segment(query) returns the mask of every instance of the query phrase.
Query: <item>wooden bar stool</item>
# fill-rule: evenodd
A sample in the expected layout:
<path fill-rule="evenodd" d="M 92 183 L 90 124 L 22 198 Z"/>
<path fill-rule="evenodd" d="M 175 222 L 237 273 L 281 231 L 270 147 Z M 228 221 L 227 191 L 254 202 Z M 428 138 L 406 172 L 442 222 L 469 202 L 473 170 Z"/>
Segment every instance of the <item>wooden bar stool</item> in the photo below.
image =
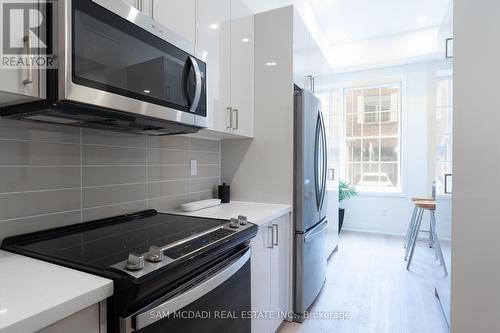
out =
<path fill-rule="evenodd" d="M 430 231 L 429 229 L 430 236 L 429 238 L 433 248 L 434 248 L 436 257 L 440 260 L 440 264 L 441 264 L 446 275 L 448 274 L 446 266 L 440 245 L 436 230 L 436 221 L 435 217 L 436 201 L 415 201 L 415 205 L 419 211 L 413 227 L 410 233 L 410 238 L 408 243 L 407 254 L 409 249 L 409 255 L 407 267 L 407 270 L 409 270 L 413 257 L 420 230 L 423 214 L 425 211 L 429 211 L 431 219 L 430 222 Z"/>
<path fill-rule="evenodd" d="M 415 225 L 420 209 L 415 205 L 413 212 L 407 231 L 404 242 L 404 249 L 408 249 L 410 247 L 409 246 L 410 236 Z M 414 203 L 420 201 L 434 201 L 434 199 L 433 198 L 421 197 L 414 197 L 410 199 L 414 202 Z M 407 250 L 405 254 L 405 260 L 407 259 L 408 255 L 408 250 Z M 432 247 L 431 240 L 430 242 L 430 246 Z"/>

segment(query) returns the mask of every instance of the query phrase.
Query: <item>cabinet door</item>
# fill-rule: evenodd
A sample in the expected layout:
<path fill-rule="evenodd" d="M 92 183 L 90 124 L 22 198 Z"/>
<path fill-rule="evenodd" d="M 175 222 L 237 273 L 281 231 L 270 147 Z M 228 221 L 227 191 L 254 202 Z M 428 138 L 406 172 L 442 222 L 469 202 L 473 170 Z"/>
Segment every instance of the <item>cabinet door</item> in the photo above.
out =
<path fill-rule="evenodd" d="M 196 32 L 196 0 L 152 0 L 153 4 L 152 11 L 154 19 L 164 26 L 178 34 L 190 43 L 192 43 L 193 47 L 192 53 L 194 53 L 194 48 Z"/>
<path fill-rule="evenodd" d="M 312 76 L 312 80 L 311 84 L 313 85 L 308 88 L 314 93 L 317 93 L 318 88 L 321 86 L 321 64 L 323 55 L 320 49 L 315 40 L 311 36 L 309 40 L 309 49 L 308 47 L 309 55 L 309 73 L 308 75 Z"/>
<path fill-rule="evenodd" d="M 305 90 L 306 86 L 306 76 L 310 75 L 309 64 L 309 51 L 310 35 L 304 23 L 298 14 L 294 10 L 293 35 L 293 74 L 294 84 Z"/>
<path fill-rule="evenodd" d="M 291 276 L 290 272 L 291 262 L 291 228 L 289 215 L 287 214 L 271 222 L 273 228 L 273 241 L 274 247 L 271 251 L 271 309 L 275 314 L 274 318 L 270 320 L 271 332 L 275 332 L 285 318 L 283 316 L 291 310 L 291 303 L 290 299 L 291 289 Z"/>
<path fill-rule="evenodd" d="M 231 107 L 233 108 L 232 127 L 232 133 L 244 136 L 253 137 L 254 133 L 254 16 L 252 12 L 246 5 L 243 0 L 231 0 L 231 80 Z"/>
<path fill-rule="evenodd" d="M 252 311 L 269 311 L 270 307 L 271 279 L 271 258 L 270 260 L 272 242 L 271 237 L 271 224 L 260 226 L 257 235 L 251 241 L 251 247 L 252 251 L 251 258 L 251 307 Z M 266 333 L 270 332 L 270 321 L 266 318 L 253 318 L 251 332 L 254 333 Z"/>
<path fill-rule="evenodd" d="M 43 329 L 38 331 L 37 333 L 54 333 L 61 332 L 84 333 L 100 333 L 100 311 L 99 304 L 95 304 L 74 314 L 51 325 Z"/>
<path fill-rule="evenodd" d="M 0 83 L 0 107 L 10 105 L 20 104 L 42 99 L 42 95 L 39 89 L 39 71 L 34 69 L 32 71 L 31 82 L 27 83 L 27 71 L 32 69 L 0 69 L 0 74 L 1 78 Z"/>
<path fill-rule="evenodd" d="M 338 232 L 339 224 L 339 207 L 338 200 L 339 196 L 338 185 L 338 180 L 330 181 L 328 185 L 332 187 L 327 191 L 328 195 L 328 202 L 327 200 L 328 207 L 328 211 L 327 216 L 329 223 L 326 238 L 326 244 L 328 252 L 328 255 L 331 255 L 338 245 L 339 241 L 339 236 Z"/>
<path fill-rule="evenodd" d="M 230 126 L 227 115 L 230 104 L 230 0 L 197 0 L 197 48 L 196 53 L 199 58 L 206 60 L 207 66 L 207 95 L 208 127 L 213 130 L 221 132 L 229 131 Z M 206 51 L 206 58 L 203 57 Z"/>
<path fill-rule="evenodd" d="M 29 66 L 15 67 L 9 68 L 5 67 L 0 69 L 0 106 L 16 104 L 28 102 L 39 99 L 44 98 L 45 93 L 41 91 L 40 82 L 40 76 L 44 70 L 40 70 L 35 66 Z M 9 35 L 9 43 L 15 46 L 20 51 L 15 54 L 6 54 L 6 56 L 18 56 L 22 59 L 29 57 L 36 57 L 40 54 L 35 51 L 28 52 L 27 49 L 38 50 L 40 41 L 35 34 L 26 35 L 23 29 L 23 25 L 13 25 Z M 22 20 L 23 11 L 12 11 L 11 16 L 11 20 Z M 40 22 L 35 22 L 32 26 L 39 26 Z M 41 20 L 42 16 L 38 16 L 34 19 Z"/>

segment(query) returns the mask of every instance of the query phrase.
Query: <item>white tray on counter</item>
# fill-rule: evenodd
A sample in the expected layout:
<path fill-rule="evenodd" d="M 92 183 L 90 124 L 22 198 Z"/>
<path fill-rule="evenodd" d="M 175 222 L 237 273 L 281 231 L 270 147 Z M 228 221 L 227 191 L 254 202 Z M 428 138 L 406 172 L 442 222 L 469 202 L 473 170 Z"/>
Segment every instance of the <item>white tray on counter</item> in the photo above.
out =
<path fill-rule="evenodd" d="M 206 199 L 208 200 L 204 200 L 187 203 L 181 205 L 181 209 L 186 212 L 190 212 L 219 205 L 221 204 L 221 200 L 219 199 Z"/>

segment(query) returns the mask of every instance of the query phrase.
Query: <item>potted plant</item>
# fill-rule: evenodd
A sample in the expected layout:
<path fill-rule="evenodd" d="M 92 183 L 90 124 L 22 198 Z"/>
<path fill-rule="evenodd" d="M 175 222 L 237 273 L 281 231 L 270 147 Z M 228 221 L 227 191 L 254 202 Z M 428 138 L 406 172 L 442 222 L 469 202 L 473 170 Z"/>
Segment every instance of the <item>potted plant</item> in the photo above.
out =
<path fill-rule="evenodd" d="M 339 203 L 348 198 L 353 197 L 357 195 L 357 190 L 351 183 L 341 180 L 339 182 Z M 339 207 L 339 233 L 340 233 L 343 223 L 345 211 L 345 209 Z"/>

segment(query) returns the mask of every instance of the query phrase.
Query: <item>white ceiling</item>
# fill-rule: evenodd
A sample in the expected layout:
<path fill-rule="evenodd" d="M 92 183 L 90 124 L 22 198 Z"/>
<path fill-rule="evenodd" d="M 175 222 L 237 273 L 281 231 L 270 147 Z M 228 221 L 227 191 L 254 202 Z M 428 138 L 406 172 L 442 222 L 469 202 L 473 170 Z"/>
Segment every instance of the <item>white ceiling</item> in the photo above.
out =
<path fill-rule="evenodd" d="M 422 29 L 439 26 L 452 17 L 446 12 L 451 11 L 452 0 L 309 0 L 320 24 L 325 31 L 328 38 L 333 45 L 386 36 Z"/>

